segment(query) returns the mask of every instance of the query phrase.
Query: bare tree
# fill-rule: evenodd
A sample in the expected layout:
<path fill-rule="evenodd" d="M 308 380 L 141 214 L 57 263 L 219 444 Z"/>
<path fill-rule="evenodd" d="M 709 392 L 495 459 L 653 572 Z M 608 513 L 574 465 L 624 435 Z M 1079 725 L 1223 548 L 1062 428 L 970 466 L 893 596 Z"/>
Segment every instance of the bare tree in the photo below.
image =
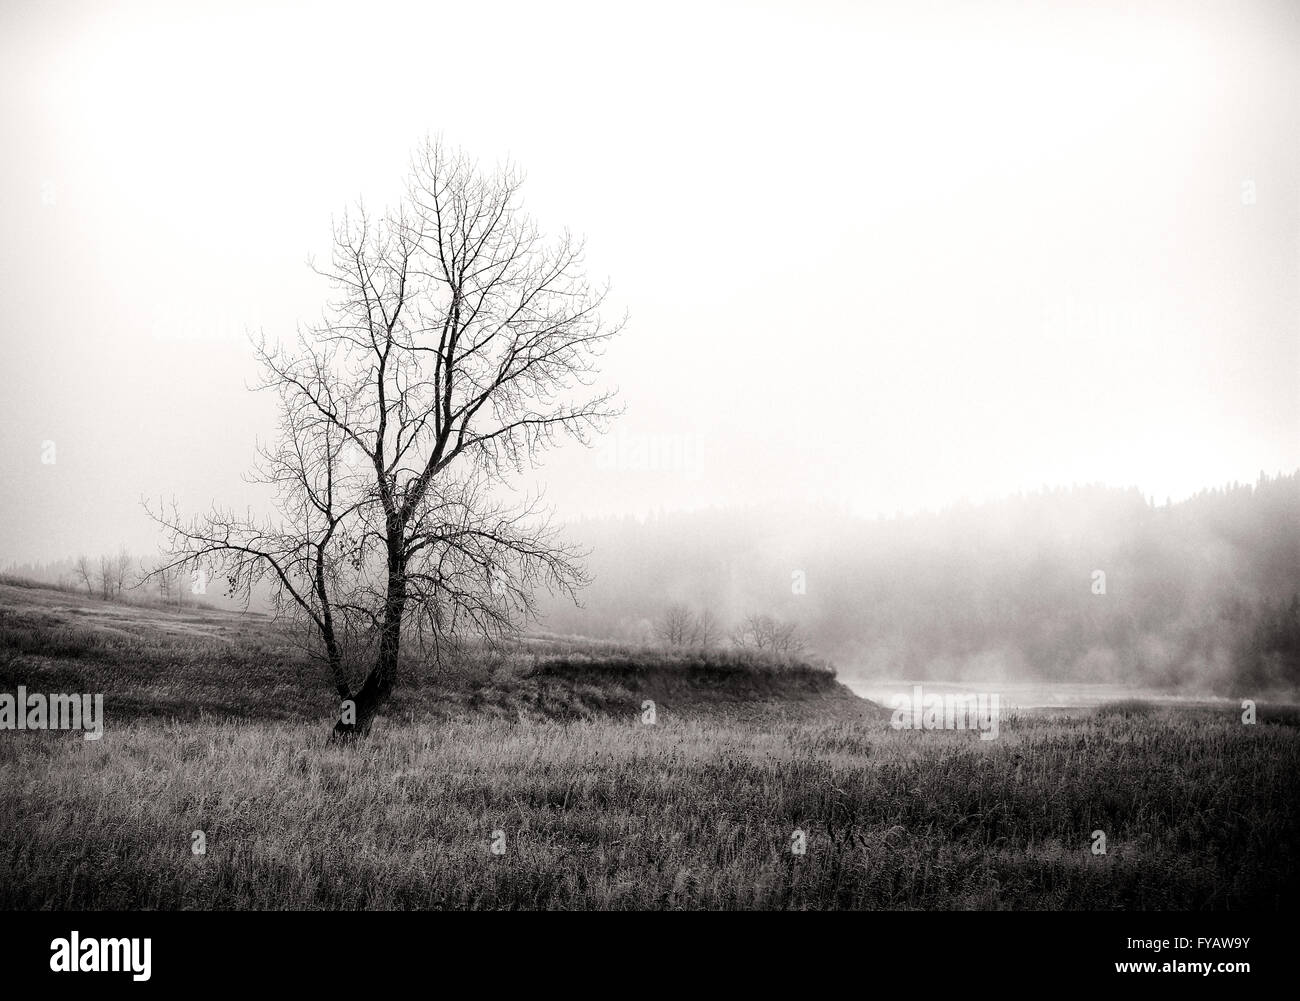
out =
<path fill-rule="evenodd" d="M 721 627 L 711 610 L 705 609 L 696 618 L 692 644 L 707 649 L 716 646 L 722 638 L 722 632 Z"/>
<path fill-rule="evenodd" d="M 778 625 L 773 641 L 773 648 L 775 652 L 792 656 L 803 653 L 806 647 L 806 643 L 796 623 L 783 623 Z"/>
<path fill-rule="evenodd" d="M 696 618 L 689 608 L 682 604 L 672 604 L 666 608 L 655 624 L 655 634 L 664 645 L 675 647 L 687 646 L 694 643 L 697 626 Z"/>
<path fill-rule="evenodd" d="M 783 623 L 766 614 L 749 614 L 732 633 L 732 641 L 737 647 L 765 650 L 782 655 L 796 655 L 803 651 L 805 644 L 795 623 Z"/>
<path fill-rule="evenodd" d="M 74 567 L 74 578 L 84 584 L 88 593 L 94 593 L 94 572 L 89 557 L 83 554 L 77 557 Z"/>
<path fill-rule="evenodd" d="M 179 604 L 182 588 L 182 582 L 177 568 L 163 562 L 157 564 L 148 572 L 144 575 L 143 580 L 155 579 L 157 583 L 158 596 L 165 606 L 174 603 Z"/>
<path fill-rule="evenodd" d="M 124 547 L 115 556 L 100 556 L 98 576 L 102 596 L 105 600 L 116 597 L 120 598 L 131 570 L 132 558 Z"/>
<path fill-rule="evenodd" d="M 105 601 L 112 597 L 114 576 L 114 561 L 106 556 L 101 556 L 99 560 L 99 571 L 98 575 L 100 586 L 101 596 Z"/>
<path fill-rule="evenodd" d="M 279 395 L 279 443 L 260 448 L 255 478 L 274 487 L 280 517 L 259 519 L 219 509 L 186 521 L 173 510 L 151 512 L 170 531 L 172 551 L 166 566 L 202 567 L 225 579 L 229 591 L 248 600 L 255 585 L 270 583 L 276 608 L 304 619 L 346 710 L 334 732 L 345 737 L 364 731 L 395 685 L 404 638 L 412 637 L 437 660 L 447 644 L 471 635 L 490 639 L 514 633 L 532 614 L 539 585 L 571 595 L 587 581 L 579 553 L 560 543 L 536 500 L 507 503 L 501 486 L 563 435 L 587 443 L 615 413 L 611 394 L 592 389 L 600 349 L 620 327 L 601 320 L 605 290 L 591 287 L 584 274 L 582 245 L 566 233 L 547 241 L 520 206 L 521 175 L 508 165 L 486 175 L 461 153 L 428 140 L 414 157 L 407 193 L 400 207 L 374 219 L 362 207 L 336 225 L 331 262 L 319 270 L 336 292 L 320 323 L 300 328 L 295 347 L 257 346 L 266 388 Z"/>
<path fill-rule="evenodd" d="M 120 597 L 124 586 L 131 572 L 132 558 L 126 549 L 122 548 L 115 557 L 111 559 L 110 564 L 112 576 L 112 582 L 115 595 Z"/>

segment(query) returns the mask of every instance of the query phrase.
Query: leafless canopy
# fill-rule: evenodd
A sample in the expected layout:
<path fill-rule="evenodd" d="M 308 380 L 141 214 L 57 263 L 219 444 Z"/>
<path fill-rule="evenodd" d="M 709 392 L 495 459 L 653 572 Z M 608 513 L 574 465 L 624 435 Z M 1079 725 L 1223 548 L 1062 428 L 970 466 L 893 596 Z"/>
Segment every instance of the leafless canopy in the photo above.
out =
<path fill-rule="evenodd" d="M 694 642 L 697 624 L 695 614 L 683 604 L 674 604 L 667 607 L 659 618 L 655 625 L 655 633 L 664 645 L 677 647 L 690 645 Z"/>
<path fill-rule="evenodd" d="M 720 637 L 720 629 L 714 614 L 708 608 L 697 614 L 684 604 L 675 603 L 668 606 L 654 623 L 654 633 L 662 644 L 672 647 L 683 647 L 710 648 L 716 645 Z"/>
<path fill-rule="evenodd" d="M 804 650 L 805 644 L 796 624 L 780 622 L 768 614 L 749 614 L 732 633 L 732 641 L 737 647 L 765 650 L 784 655 L 797 655 Z"/>
<path fill-rule="evenodd" d="M 192 521 L 158 511 L 173 540 L 169 566 L 203 564 L 225 578 L 227 588 L 246 597 L 262 582 L 271 583 L 279 607 L 308 621 L 341 698 L 354 701 L 358 727 L 364 725 L 394 685 L 403 638 L 413 636 L 437 656 L 446 643 L 468 634 L 494 638 L 516 629 L 531 612 L 539 585 L 571 594 L 585 582 L 579 554 L 561 544 L 535 499 L 505 501 L 505 478 L 529 468 L 539 453 L 564 435 L 586 442 L 615 414 L 610 393 L 593 388 L 599 351 L 618 328 L 600 319 L 606 293 L 585 278 L 582 244 L 566 233 L 548 240 L 520 207 L 521 175 L 509 165 L 484 174 L 465 155 L 431 139 L 417 151 L 402 205 L 378 217 L 359 208 L 336 223 L 331 260 L 317 269 L 335 293 L 320 323 L 301 328 L 294 347 L 258 344 L 265 388 L 279 395 L 279 440 L 261 449 L 255 477 L 274 488 L 280 518 L 260 520 L 218 509 Z"/>

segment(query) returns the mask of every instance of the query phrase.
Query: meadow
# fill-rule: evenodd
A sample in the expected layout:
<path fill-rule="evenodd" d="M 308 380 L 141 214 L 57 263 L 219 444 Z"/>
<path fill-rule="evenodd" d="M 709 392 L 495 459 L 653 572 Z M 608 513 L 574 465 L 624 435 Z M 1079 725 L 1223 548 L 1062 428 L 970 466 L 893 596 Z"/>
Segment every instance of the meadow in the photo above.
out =
<path fill-rule="evenodd" d="M 1297 889 L 1300 720 L 1290 709 L 1262 707 L 1256 725 L 1221 709 L 1118 703 L 1076 713 L 1004 717 L 997 740 L 981 741 L 974 732 L 895 731 L 885 710 L 848 692 L 825 665 L 721 651 L 664 652 L 558 637 L 534 637 L 503 655 L 470 657 L 442 673 L 410 670 L 401 696 L 365 739 L 348 746 L 327 741 L 336 705 L 320 668 L 304 658 L 279 623 L 207 609 L 171 610 L 99 601 L 51 590 L 0 584 L 0 691 L 104 692 L 105 735 L 94 742 L 75 732 L 0 732 L 0 908 L 845 909 L 1279 909 Z M 1105 832 L 1106 854 L 1094 854 L 1094 831 Z"/>

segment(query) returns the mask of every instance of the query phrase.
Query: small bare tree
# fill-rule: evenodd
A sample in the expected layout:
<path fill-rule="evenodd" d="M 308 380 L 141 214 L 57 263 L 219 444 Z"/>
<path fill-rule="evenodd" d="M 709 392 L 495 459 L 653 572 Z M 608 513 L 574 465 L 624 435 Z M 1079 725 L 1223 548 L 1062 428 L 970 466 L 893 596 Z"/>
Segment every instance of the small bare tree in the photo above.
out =
<path fill-rule="evenodd" d="M 158 596 L 164 605 L 179 604 L 181 593 L 181 584 L 180 575 L 177 568 L 168 566 L 164 563 L 155 564 L 153 569 L 144 575 L 144 580 L 156 579 L 158 590 Z"/>
<path fill-rule="evenodd" d="M 74 579 L 80 581 L 85 587 L 88 593 L 94 593 L 94 571 L 89 557 L 83 554 L 77 557 L 74 566 Z"/>
<path fill-rule="evenodd" d="M 547 241 L 520 205 L 521 175 L 509 165 L 486 175 L 463 154 L 430 140 L 415 155 L 405 199 L 398 208 L 375 219 L 362 208 L 336 225 L 332 261 L 320 270 L 336 293 L 320 323 L 303 328 L 293 349 L 259 345 L 265 387 L 279 396 L 279 443 L 261 448 L 254 477 L 274 488 L 280 517 L 260 519 L 217 508 L 195 519 L 150 510 L 171 534 L 170 567 L 205 567 L 247 601 L 254 586 L 269 583 L 276 609 L 304 620 L 345 708 L 334 734 L 348 737 L 364 730 L 396 685 L 404 638 L 440 659 L 445 646 L 469 635 L 490 639 L 512 634 L 532 614 L 537 586 L 572 595 L 586 580 L 579 553 L 561 544 L 536 501 L 506 503 L 501 486 L 563 435 L 586 443 L 615 413 L 611 394 L 591 389 L 600 349 L 619 328 L 600 319 L 606 290 L 591 287 L 584 274 L 582 245 L 566 233 Z"/>
<path fill-rule="evenodd" d="M 666 608 L 655 624 L 655 634 L 663 644 L 672 647 L 688 646 L 694 643 L 697 629 L 697 623 L 694 615 L 689 608 L 682 604 L 672 604 Z"/>
<path fill-rule="evenodd" d="M 113 583 L 115 575 L 115 568 L 114 561 L 106 556 L 101 556 L 99 560 L 99 569 L 98 574 L 101 596 L 105 601 L 113 596 Z"/>
<path fill-rule="evenodd" d="M 126 549 L 122 548 L 115 557 L 110 560 L 113 587 L 115 595 L 120 598 L 124 587 L 131 572 L 133 559 Z"/>
<path fill-rule="evenodd" d="M 795 623 L 783 623 L 766 614 L 749 614 L 732 633 L 732 641 L 737 647 L 764 650 L 783 655 L 797 655 L 804 650 L 805 644 Z"/>
<path fill-rule="evenodd" d="M 722 637 L 721 627 L 711 610 L 705 609 L 696 618 L 692 641 L 694 645 L 707 649 L 717 646 Z"/>

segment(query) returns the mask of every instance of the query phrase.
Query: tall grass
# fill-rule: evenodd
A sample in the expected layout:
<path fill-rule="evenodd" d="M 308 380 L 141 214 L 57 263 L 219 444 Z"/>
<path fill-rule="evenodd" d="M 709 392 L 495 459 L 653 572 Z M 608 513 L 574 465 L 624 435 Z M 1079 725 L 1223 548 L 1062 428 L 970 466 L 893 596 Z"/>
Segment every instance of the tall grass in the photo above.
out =
<path fill-rule="evenodd" d="M 343 748 L 325 742 L 335 708 L 325 675 L 276 623 L 225 614 L 79 609 L 0 588 L 0 691 L 104 692 L 106 733 L 98 742 L 67 732 L 0 732 L 0 907 L 11 908 L 1280 908 L 1298 888 L 1300 716 L 1264 709 L 1256 726 L 1211 709 L 1113 706 L 1077 719 L 1004 718 L 997 741 L 971 732 L 894 731 L 878 708 L 847 695 L 824 665 L 697 651 L 657 652 L 543 636 L 506 651 L 479 650 L 439 676 L 410 663 L 404 693 L 367 739 Z M 1106 834 L 1106 855 L 1091 852 L 1097 830 Z M 655 723 L 641 713 L 647 698 L 658 703 Z M 206 854 L 192 853 L 196 830 L 206 838 Z"/>
<path fill-rule="evenodd" d="M 610 718 L 562 723 L 485 718 L 384 727 L 355 749 L 327 746 L 320 728 L 305 723 L 138 723 L 90 743 L 73 734 L 21 734 L 0 743 L 0 907 L 19 908 L 1197 908 L 1278 907 L 1295 888 L 1297 829 L 1295 776 L 1300 765 L 1300 732 L 1272 724 L 1251 727 L 1183 709 L 1145 720 L 1023 721 L 995 742 L 980 742 L 973 734 L 893 731 L 882 722 L 775 722 L 760 728 L 727 720 Z M 1107 836 L 1107 854 L 1093 855 L 1091 834 L 1100 828 Z M 193 831 L 205 832 L 207 855 L 192 855 Z M 806 836 L 806 855 L 792 851 L 796 829 Z M 504 833 L 504 855 L 490 852 L 496 831 Z"/>

